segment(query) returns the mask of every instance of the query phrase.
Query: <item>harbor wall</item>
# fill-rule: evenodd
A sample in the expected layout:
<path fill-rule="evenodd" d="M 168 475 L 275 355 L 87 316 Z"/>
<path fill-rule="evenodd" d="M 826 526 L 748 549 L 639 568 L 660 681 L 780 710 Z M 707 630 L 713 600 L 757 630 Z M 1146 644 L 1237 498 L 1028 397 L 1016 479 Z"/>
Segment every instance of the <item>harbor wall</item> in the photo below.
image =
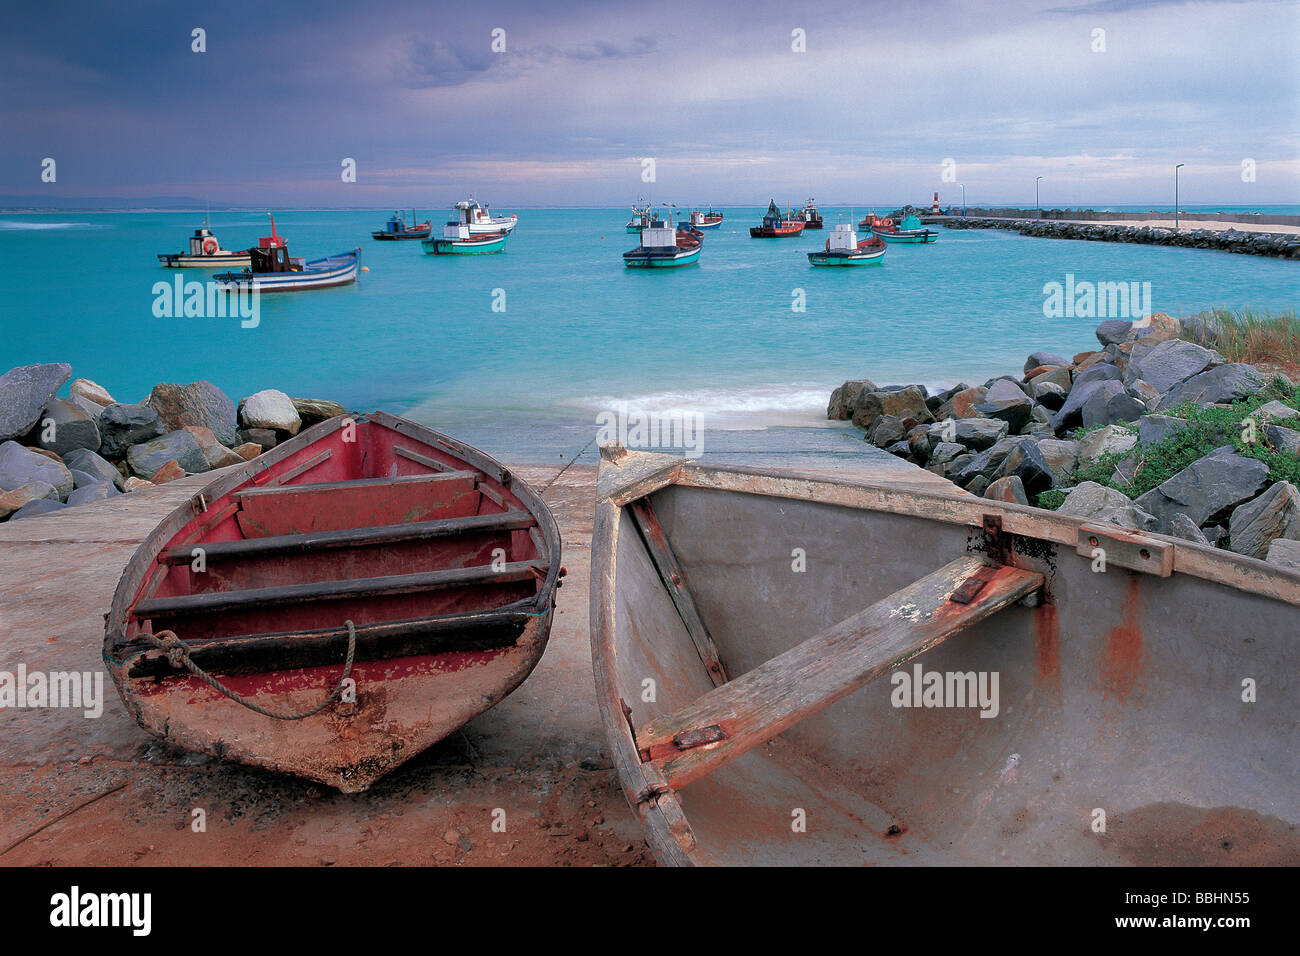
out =
<path fill-rule="evenodd" d="M 989 208 L 967 207 L 964 216 L 971 217 L 1021 219 L 1112 222 L 1117 221 L 1141 221 L 1172 218 L 1173 210 L 1151 210 L 1143 212 L 1122 212 L 1087 209 L 1047 209 Z M 1181 210 L 1180 217 L 1204 221 L 1245 223 L 1255 225 L 1277 225 L 1300 226 L 1300 215 L 1267 214 L 1234 212 L 1206 212 Z M 945 208 L 958 209 L 956 205 L 948 204 Z"/>
<path fill-rule="evenodd" d="M 925 217 L 924 222 L 939 223 L 950 229 L 1009 229 L 1028 236 L 1076 240 L 1167 245 L 1300 260 L 1300 235 L 1294 234 L 1207 229 L 1181 230 L 1148 226 L 1132 226 L 968 216 L 964 217 Z"/>

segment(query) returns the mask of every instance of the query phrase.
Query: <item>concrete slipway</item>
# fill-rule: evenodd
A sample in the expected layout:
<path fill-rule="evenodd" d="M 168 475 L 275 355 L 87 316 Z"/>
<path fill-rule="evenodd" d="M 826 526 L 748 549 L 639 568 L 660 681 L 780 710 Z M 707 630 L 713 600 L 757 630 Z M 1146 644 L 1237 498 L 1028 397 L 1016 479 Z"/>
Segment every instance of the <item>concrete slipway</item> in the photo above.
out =
<path fill-rule="evenodd" d="M 589 557 L 596 469 L 576 466 L 566 471 L 544 494 L 560 525 L 567 571 L 548 648 L 536 671 L 510 698 L 361 794 L 344 795 L 310 783 L 189 753 L 156 741 L 132 722 L 107 679 L 98 719 L 73 709 L 3 709 L 0 720 L 0 865 L 116 865 L 654 865 L 608 759 L 595 700 L 588 634 Z M 124 566 L 140 541 L 171 510 L 213 478 L 203 474 L 54 515 L 0 524 L 0 670 L 102 672 L 103 618 Z M 863 465 L 839 476 L 952 488 L 948 482 L 894 458 L 864 456 Z M 540 490 L 555 477 L 556 467 L 522 467 L 513 469 Z"/>

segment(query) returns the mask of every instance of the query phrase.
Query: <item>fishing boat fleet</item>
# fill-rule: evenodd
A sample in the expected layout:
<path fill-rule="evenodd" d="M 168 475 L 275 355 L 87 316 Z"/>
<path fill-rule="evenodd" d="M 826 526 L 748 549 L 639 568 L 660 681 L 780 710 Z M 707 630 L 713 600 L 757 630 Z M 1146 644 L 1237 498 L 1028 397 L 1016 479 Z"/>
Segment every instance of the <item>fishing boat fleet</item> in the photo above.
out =
<path fill-rule="evenodd" d="M 269 292 L 310 290 L 352 284 L 368 268 L 361 265 L 361 247 L 313 259 L 290 256 L 285 238 L 277 233 L 273 216 L 270 236 L 260 238 L 256 246 L 234 252 L 223 247 L 206 219 L 190 238 L 188 251 L 157 255 L 161 265 L 168 268 L 224 268 L 231 271 L 216 273 L 213 279 L 239 289 Z M 414 208 L 409 217 L 395 210 L 383 228 L 371 232 L 373 241 L 419 241 L 424 254 L 437 256 L 503 253 L 519 219 L 516 214 L 494 215 L 488 205 L 470 197 L 455 204 L 439 235 L 435 235 L 431 218 L 420 222 Z M 721 228 L 726 216 L 712 207 L 678 211 L 674 204 L 657 210 L 647 201 L 634 204 L 625 232 L 639 236 L 639 244 L 621 256 L 629 269 L 669 269 L 700 263 L 705 232 Z M 857 224 L 864 238 L 850 224 L 840 223 L 829 234 L 822 249 L 806 253 L 810 265 L 837 267 L 880 264 L 889 245 L 934 243 L 938 231 L 924 227 L 910 205 L 899 223 L 870 213 Z M 801 208 L 780 209 L 772 199 L 759 224 L 748 229 L 752 239 L 798 238 L 807 231 L 824 229 L 824 218 L 811 196 Z"/>

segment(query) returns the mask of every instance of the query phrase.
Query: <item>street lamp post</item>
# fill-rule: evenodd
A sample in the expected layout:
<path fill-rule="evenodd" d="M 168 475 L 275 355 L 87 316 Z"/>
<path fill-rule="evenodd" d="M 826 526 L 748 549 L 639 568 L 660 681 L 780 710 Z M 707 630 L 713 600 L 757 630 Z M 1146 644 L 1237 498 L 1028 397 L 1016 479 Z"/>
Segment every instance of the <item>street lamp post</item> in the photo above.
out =
<path fill-rule="evenodd" d="M 1179 205 L 1178 182 L 1178 170 L 1186 164 L 1180 163 L 1175 165 L 1175 230 L 1179 231 Z"/>
<path fill-rule="evenodd" d="M 1044 177 L 1039 175 L 1036 179 L 1035 187 L 1036 203 L 1036 214 L 1038 218 L 1041 218 L 1041 210 L 1039 202 L 1039 184 Z"/>
<path fill-rule="evenodd" d="M 962 191 L 962 215 L 965 216 L 966 214 L 966 199 L 965 188 L 964 184 L 958 183 Z"/>

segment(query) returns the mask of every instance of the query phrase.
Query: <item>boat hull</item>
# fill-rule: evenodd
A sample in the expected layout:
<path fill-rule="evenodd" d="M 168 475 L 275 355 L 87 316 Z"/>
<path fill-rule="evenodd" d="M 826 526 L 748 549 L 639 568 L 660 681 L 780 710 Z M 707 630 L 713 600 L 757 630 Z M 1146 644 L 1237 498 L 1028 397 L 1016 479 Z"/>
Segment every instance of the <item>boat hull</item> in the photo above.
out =
<path fill-rule="evenodd" d="M 379 231 L 372 231 L 372 239 L 380 241 L 422 240 L 427 238 L 431 235 L 432 227 L 409 230 L 403 233 L 394 233 Z"/>
<path fill-rule="evenodd" d="M 295 272 L 260 273 L 228 273 L 216 275 L 214 279 L 240 289 L 255 290 L 260 294 L 299 291 L 340 286 L 356 282 L 360 261 L 360 248 L 352 252 L 305 262 L 303 270 Z"/>
<path fill-rule="evenodd" d="M 937 241 L 938 235 L 937 231 L 931 230 L 925 230 L 902 232 L 893 232 L 873 229 L 873 235 L 891 244 L 918 244 L 933 243 Z"/>
<path fill-rule="evenodd" d="M 423 250 L 427 254 L 446 255 L 466 255 L 498 253 L 504 251 L 508 237 L 507 233 L 491 240 L 476 239 L 466 240 L 440 238 L 425 239 L 422 243 Z"/>
<path fill-rule="evenodd" d="M 778 229 L 767 229 L 763 227 L 750 227 L 750 234 L 752 238 L 789 238 L 801 235 L 805 227 L 802 223 L 795 227 L 789 227 Z"/>
<path fill-rule="evenodd" d="M 517 224 L 517 217 L 510 217 L 494 218 L 484 222 L 467 224 L 471 235 L 485 235 L 500 232 L 511 233 Z"/>
<path fill-rule="evenodd" d="M 895 483 L 863 484 L 726 468 L 633 453 L 602 463 L 593 539 L 591 633 L 597 695 L 609 749 L 627 796 L 660 862 L 679 865 L 1115 865 L 1295 864 L 1300 858 L 1300 801 L 1293 707 L 1300 685 L 1294 625 L 1300 601 L 1300 574 L 1174 538 L 1133 532 L 1029 508 Z M 783 665 L 802 643 L 860 618 L 868 608 L 886 623 L 881 642 L 864 645 L 875 667 L 839 696 L 806 697 L 819 681 L 838 679 L 845 645 L 830 645 L 802 671 Z M 893 598 L 952 564 L 986 569 L 995 590 L 1011 577 L 1028 575 L 1035 590 L 978 620 L 967 608 L 984 599 L 945 587 L 913 602 Z M 918 672 L 998 678 L 997 707 L 924 704 Z M 1242 677 L 1263 673 L 1279 683 L 1270 699 L 1242 705 Z M 791 554 L 806 554 L 813 574 L 791 574 Z M 648 703 L 640 691 L 645 675 L 654 675 L 658 695 Z M 930 629 L 950 635 L 927 644 L 907 644 Z M 1107 573 L 1094 570 L 1097 545 L 1109 554 Z M 1106 812 L 1105 836 L 1095 830 L 1098 805 Z M 792 807 L 808 825 L 791 828 Z M 720 694 L 729 707 L 708 708 Z"/>
<path fill-rule="evenodd" d="M 812 266 L 845 267 L 876 265 L 882 263 L 885 252 L 881 251 L 866 253 L 855 253 L 811 252 L 807 254 Z"/>
<path fill-rule="evenodd" d="M 122 577 L 106 622 L 104 661 L 127 708 L 144 729 L 180 747 L 319 781 L 349 793 L 360 790 L 507 696 L 535 667 L 548 641 L 561 548 L 554 520 L 537 495 L 482 452 L 410 422 L 376 413 L 356 420 L 338 418 L 322 423 L 249 464 L 224 475 L 172 514 L 141 544 Z M 281 713 L 303 711 L 322 701 L 343 675 L 348 642 L 347 620 L 356 627 L 355 692 L 300 720 L 277 720 L 238 704 L 174 663 L 142 635 L 175 632 L 195 661 L 224 685 L 263 709 Z M 203 573 L 195 573 L 189 556 L 197 545 L 207 556 Z M 491 566 L 499 547 L 507 556 L 501 567 Z"/>
<path fill-rule="evenodd" d="M 158 258 L 162 266 L 169 268 L 233 268 L 248 267 L 252 264 L 250 257 L 246 252 L 223 255 L 159 254 Z"/>
<path fill-rule="evenodd" d="M 692 223 L 694 228 L 703 230 L 708 229 L 714 229 L 718 228 L 722 225 L 723 221 L 722 219 L 712 222 Z"/>
<path fill-rule="evenodd" d="M 694 249 L 674 254 L 662 254 L 654 253 L 648 254 L 624 253 L 624 265 L 629 268 L 654 269 L 662 269 L 682 267 L 698 263 L 702 248 L 698 247 Z"/>

